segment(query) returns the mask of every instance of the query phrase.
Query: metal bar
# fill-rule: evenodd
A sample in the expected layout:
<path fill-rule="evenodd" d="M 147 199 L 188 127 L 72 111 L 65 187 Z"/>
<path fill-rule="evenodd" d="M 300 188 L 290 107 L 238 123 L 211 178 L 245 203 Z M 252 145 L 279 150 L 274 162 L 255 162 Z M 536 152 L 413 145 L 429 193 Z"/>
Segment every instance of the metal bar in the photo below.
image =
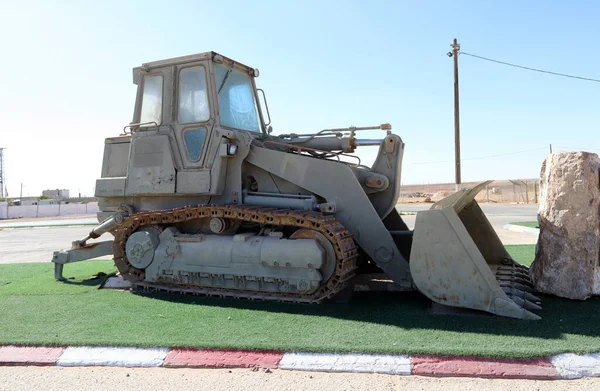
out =
<path fill-rule="evenodd" d="M 304 199 L 311 199 L 316 200 L 314 196 L 310 195 L 289 194 L 283 193 L 258 192 L 254 192 L 248 191 L 246 196 L 262 196 L 283 198 Z"/>
<path fill-rule="evenodd" d="M 293 138 L 287 141 L 290 144 L 302 144 L 301 147 L 308 147 L 328 151 L 341 151 L 350 152 L 351 146 L 351 142 L 349 138 L 343 138 L 332 136 L 326 137 L 302 138 Z"/>
<path fill-rule="evenodd" d="M 339 128 L 333 129 L 326 129 L 322 130 L 315 134 L 314 133 L 306 134 L 293 134 L 294 137 L 309 137 L 311 136 L 316 137 L 321 135 L 332 134 L 339 134 L 343 132 L 361 131 L 372 130 L 384 130 L 388 131 L 392 129 L 391 124 L 387 123 L 386 124 L 382 124 L 378 126 L 358 127 Z M 278 136 L 281 138 L 288 138 L 292 136 L 291 134 L 283 134 Z"/>
<path fill-rule="evenodd" d="M 126 129 L 129 128 L 130 128 L 131 131 L 133 131 L 133 127 L 140 127 L 145 125 L 149 125 L 154 124 L 156 128 L 157 127 L 159 126 L 157 122 L 153 121 L 149 121 L 151 122 L 137 123 L 130 124 L 124 127 L 123 130 L 124 134 L 127 134 Z"/>
<path fill-rule="evenodd" d="M 356 139 L 354 143 L 357 146 L 379 146 L 384 139 Z"/>
<path fill-rule="evenodd" d="M 330 151 L 319 150 L 319 149 L 300 146 L 286 143 L 282 143 L 273 141 L 264 141 L 262 146 L 269 144 L 282 146 L 294 149 L 299 153 L 306 151 L 311 151 L 323 153 L 329 153 L 335 156 L 339 162 L 344 163 L 350 164 L 349 162 L 345 162 L 340 159 L 340 156 L 346 156 L 346 157 L 355 159 L 359 162 L 355 165 L 360 166 L 361 164 L 361 160 L 359 156 L 355 155 L 348 154 L 342 153 L 334 153 Z"/>
<path fill-rule="evenodd" d="M 251 195 L 244 197 L 244 203 L 249 205 L 287 209 L 311 211 L 315 211 L 316 200 L 309 198 L 292 198 L 269 196 L 254 196 Z"/>
<path fill-rule="evenodd" d="M 391 130 L 391 125 L 388 123 L 384 124 L 378 125 L 377 126 L 357 127 L 340 128 L 330 129 L 325 129 L 324 131 L 340 132 L 341 131 L 350 131 L 355 130 L 353 131 L 374 130 Z"/>
<path fill-rule="evenodd" d="M 77 262 L 89 259 L 112 254 L 113 240 L 109 241 L 105 241 L 91 244 L 78 248 L 67 250 L 55 251 L 51 262 L 63 264 Z"/>
<path fill-rule="evenodd" d="M 263 96 L 263 100 L 265 104 L 266 111 L 268 118 L 269 122 L 264 124 L 266 126 L 270 125 L 271 123 L 271 119 L 267 101 L 266 98 L 266 96 L 264 90 L 259 88 L 259 89 L 256 90 L 261 92 Z M 260 105 L 260 102 L 259 103 Z"/>

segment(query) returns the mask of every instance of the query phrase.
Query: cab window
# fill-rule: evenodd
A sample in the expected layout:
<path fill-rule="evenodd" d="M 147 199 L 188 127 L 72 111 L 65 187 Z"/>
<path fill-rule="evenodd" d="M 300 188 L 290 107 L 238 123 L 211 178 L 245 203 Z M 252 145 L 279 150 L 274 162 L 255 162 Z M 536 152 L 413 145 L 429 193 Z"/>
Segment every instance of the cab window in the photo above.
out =
<path fill-rule="evenodd" d="M 220 119 L 221 126 L 251 131 L 260 132 L 259 118 L 254 93 L 250 76 L 246 73 L 222 64 L 214 64 L 215 69 L 216 85 L 218 92 L 218 96 Z"/>
<path fill-rule="evenodd" d="M 200 159 L 203 147 L 206 137 L 206 129 L 202 128 L 196 129 L 189 129 L 184 131 L 184 140 L 185 144 L 188 154 L 190 160 L 195 162 Z"/>
<path fill-rule="evenodd" d="M 158 125 L 160 125 L 162 120 L 162 106 L 163 84 L 163 75 L 145 75 L 143 82 L 143 88 L 142 103 L 140 119 L 140 123 L 147 123 L 154 122 Z M 155 126 L 155 124 L 148 124 L 147 126 Z"/>
<path fill-rule="evenodd" d="M 205 68 L 200 66 L 181 69 L 179 80 L 179 112 L 178 117 L 179 123 L 186 123 L 205 122 L 210 118 L 210 114 L 208 101 L 206 77 L 205 72 Z"/>

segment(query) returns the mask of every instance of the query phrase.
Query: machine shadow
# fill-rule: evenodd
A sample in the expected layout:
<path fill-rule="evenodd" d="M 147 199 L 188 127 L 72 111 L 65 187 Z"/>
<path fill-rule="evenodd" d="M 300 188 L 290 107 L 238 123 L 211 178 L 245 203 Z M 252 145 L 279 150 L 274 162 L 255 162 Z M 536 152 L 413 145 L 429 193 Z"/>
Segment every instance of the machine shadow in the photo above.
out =
<path fill-rule="evenodd" d="M 277 303 L 173 294 L 151 292 L 136 292 L 135 294 L 161 300 L 198 306 L 213 306 L 218 307 L 333 318 L 392 326 L 404 329 L 424 329 L 486 334 L 555 339 L 561 339 L 564 333 L 600 337 L 600 330 L 597 326 L 597 322 L 600 317 L 600 298 L 593 298 L 585 302 L 568 300 L 542 294 L 542 311 L 537 312 L 543 319 L 539 321 L 528 321 L 495 316 L 483 312 L 473 311 L 467 314 L 456 315 L 436 314 L 431 310 L 432 302 L 419 292 L 355 292 L 348 301 L 342 303 L 333 301 L 320 304 Z"/>
<path fill-rule="evenodd" d="M 66 279 L 60 282 L 68 285 L 83 286 L 96 286 L 100 288 L 108 278 L 115 276 L 118 273 L 114 272 L 110 273 L 106 274 L 106 273 L 101 272 L 89 278 L 82 280 L 76 280 L 72 278 L 67 277 Z"/>

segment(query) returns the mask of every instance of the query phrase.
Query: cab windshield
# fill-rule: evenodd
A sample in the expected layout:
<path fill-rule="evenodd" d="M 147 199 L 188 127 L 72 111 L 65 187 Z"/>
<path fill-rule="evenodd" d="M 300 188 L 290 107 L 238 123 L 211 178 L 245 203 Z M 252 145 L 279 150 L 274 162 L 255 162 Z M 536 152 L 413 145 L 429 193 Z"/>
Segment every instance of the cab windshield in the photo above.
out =
<path fill-rule="evenodd" d="M 221 126 L 250 131 L 257 132 L 261 131 L 257 106 L 251 80 L 250 75 L 236 69 L 232 69 L 225 65 L 216 63 L 214 64 L 219 106 L 220 120 Z"/>

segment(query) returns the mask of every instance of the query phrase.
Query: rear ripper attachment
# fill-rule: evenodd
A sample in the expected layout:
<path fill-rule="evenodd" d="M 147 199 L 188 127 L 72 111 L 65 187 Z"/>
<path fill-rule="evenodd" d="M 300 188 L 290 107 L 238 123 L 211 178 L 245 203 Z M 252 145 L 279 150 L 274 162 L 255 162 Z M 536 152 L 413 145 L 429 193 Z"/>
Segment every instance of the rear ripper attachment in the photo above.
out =
<path fill-rule="evenodd" d="M 445 305 L 486 311 L 497 315 L 515 318 L 537 320 L 542 319 L 532 310 L 541 310 L 539 298 L 533 295 L 533 285 L 529 276 L 529 269 L 511 258 L 474 198 L 490 181 L 479 184 L 471 189 L 464 189 L 436 203 L 428 210 L 417 213 L 410 262 L 410 269 L 416 287 L 431 300 Z"/>

